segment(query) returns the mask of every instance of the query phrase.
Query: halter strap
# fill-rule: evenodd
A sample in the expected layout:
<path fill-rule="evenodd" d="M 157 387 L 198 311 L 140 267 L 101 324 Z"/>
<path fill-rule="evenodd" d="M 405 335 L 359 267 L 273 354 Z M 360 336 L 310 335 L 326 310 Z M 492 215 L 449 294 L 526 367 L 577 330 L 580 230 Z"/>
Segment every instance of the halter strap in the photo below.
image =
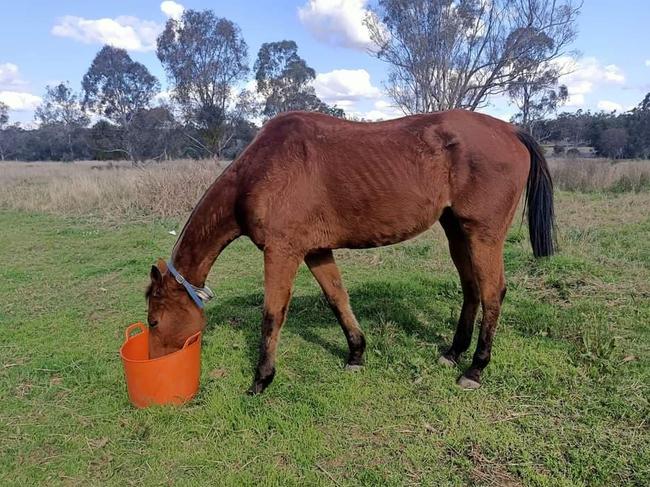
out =
<path fill-rule="evenodd" d="M 214 297 L 213 291 L 208 286 L 201 287 L 197 287 L 188 282 L 176 269 L 170 259 L 167 263 L 168 269 L 178 283 L 182 285 L 186 290 L 191 298 L 200 309 L 203 309 L 206 303 Z"/>

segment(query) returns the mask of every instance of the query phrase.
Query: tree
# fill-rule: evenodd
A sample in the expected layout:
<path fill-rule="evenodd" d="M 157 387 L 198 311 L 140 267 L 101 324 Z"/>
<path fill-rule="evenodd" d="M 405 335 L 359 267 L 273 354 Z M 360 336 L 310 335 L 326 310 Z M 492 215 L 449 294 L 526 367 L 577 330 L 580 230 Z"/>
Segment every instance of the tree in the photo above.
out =
<path fill-rule="evenodd" d="M 562 113 L 552 120 L 545 120 L 537 124 L 542 126 L 541 130 L 548 135 L 548 138 L 555 141 L 564 141 L 573 146 L 579 146 L 589 143 L 588 128 L 592 119 L 592 113 L 578 110 L 574 113 Z"/>
<path fill-rule="evenodd" d="M 643 101 L 626 116 L 629 138 L 628 143 L 628 147 L 631 157 L 640 157 L 646 159 L 650 158 L 650 92 L 645 97 Z"/>
<path fill-rule="evenodd" d="M 2 130 L 6 124 L 7 124 L 9 119 L 8 112 L 9 108 L 5 103 L 1 102 L 0 103 L 0 130 Z"/>
<path fill-rule="evenodd" d="M 537 36 L 536 49 L 531 50 L 529 54 L 514 61 L 515 66 L 523 64 L 524 68 L 516 69 L 519 73 L 510 83 L 507 88 L 507 94 L 520 111 L 511 120 L 524 128 L 538 139 L 545 139 L 548 134 L 542 134 L 540 130 L 536 130 L 540 122 L 550 115 L 556 112 L 557 108 L 568 100 L 569 93 L 566 85 L 557 85 L 563 69 L 556 63 L 535 63 L 533 59 L 541 57 L 554 48 L 554 41 L 542 33 Z"/>
<path fill-rule="evenodd" d="M 136 158 L 139 160 L 152 159 L 168 159 L 170 155 L 175 152 L 179 152 L 180 140 L 179 134 L 180 128 L 171 110 L 165 106 L 160 106 L 149 109 L 143 109 L 138 111 L 135 115 L 132 121 L 132 129 L 127 136 L 131 138 L 130 145 L 136 148 Z"/>
<path fill-rule="evenodd" d="M 610 128 L 603 131 L 600 135 L 596 148 L 597 152 L 600 154 L 608 157 L 617 159 L 623 157 L 628 140 L 628 134 L 626 128 Z"/>
<path fill-rule="evenodd" d="M 372 54 L 389 64 L 387 91 L 397 106 L 406 114 L 461 108 L 472 110 L 485 106 L 490 96 L 505 93 L 511 84 L 527 72 L 534 72 L 538 66 L 548 66 L 565 53 L 576 35 L 575 22 L 582 4 L 576 5 L 568 0 L 379 0 L 365 19 L 374 47 Z"/>
<path fill-rule="evenodd" d="M 91 66 L 83 78 L 82 85 L 84 93 L 83 106 L 105 116 L 112 121 L 125 127 L 136 112 L 149 106 L 153 97 L 159 92 L 159 84 L 156 78 L 150 74 L 146 67 L 140 63 L 133 61 L 125 50 L 106 45 L 102 48 L 94 59 Z"/>
<path fill-rule="evenodd" d="M 35 109 L 35 118 L 40 124 L 42 130 L 48 132 L 51 147 L 50 158 L 72 160 L 76 158 L 75 146 L 84 143 L 80 140 L 81 129 L 89 124 L 89 116 L 82 110 L 80 96 L 73 92 L 68 83 L 61 83 L 55 86 L 47 86 L 43 102 Z M 59 157 L 56 152 L 66 152 L 65 156 Z M 56 150 L 51 149 L 56 145 Z"/>
<path fill-rule="evenodd" d="M 68 82 L 52 86 L 46 86 L 46 93 L 41 104 L 35 109 L 35 119 L 44 125 L 54 124 L 58 124 L 82 127 L 89 123 L 89 116 L 82 110 L 80 96 L 73 92 Z"/>
<path fill-rule="evenodd" d="M 311 83 L 315 79 L 316 73 L 297 53 L 298 48 L 296 43 L 290 40 L 278 41 L 280 42 L 264 43 L 260 48 L 254 68 L 258 92 L 264 96 L 265 100 L 263 113 L 267 118 L 271 118 L 279 113 L 294 110 L 318 111 L 342 117 L 345 113 L 337 107 L 330 107 L 319 99 Z"/>
<path fill-rule="evenodd" d="M 5 127 L 9 120 L 8 111 L 9 109 L 7 105 L 0 101 L 0 160 L 3 161 L 5 160 L 5 147 L 4 149 L 5 141 L 5 137 L 3 132 Z"/>
<path fill-rule="evenodd" d="M 211 11 L 184 10 L 181 19 L 169 19 L 164 30 L 157 40 L 157 54 L 173 86 L 173 97 L 183 109 L 187 121 L 193 124 L 201 130 L 202 141 L 196 141 L 211 155 L 218 155 L 224 146 L 223 141 L 229 137 L 225 132 L 228 115 L 230 94 L 236 83 L 244 78 L 248 71 L 248 49 L 238 26 L 229 20 L 218 17 Z"/>
<path fill-rule="evenodd" d="M 259 115 L 261 107 L 254 93 L 248 90 L 243 90 L 238 95 L 234 107 L 229 113 L 225 132 L 228 136 L 221 150 L 221 154 L 226 158 L 233 159 L 238 156 L 253 139 L 256 134 L 258 129 L 251 120 L 255 118 Z"/>
<path fill-rule="evenodd" d="M 523 76 L 511 84 L 508 89 L 508 95 L 520 111 L 512 117 L 511 121 L 524 128 L 538 140 L 545 140 L 550 135 L 538 129 L 541 121 L 557 111 L 558 107 L 567 101 L 569 94 L 566 85 L 557 86 L 557 77 L 551 70 L 544 74 L 527 78 Z"/>
<path fill-rule="evenodd" d="M 146 67 L 140 63 L 133 61 L 125 50 L 109 46 L 104 46 L 95 57 L 89 69 L 82 79 L 82 86 L 84 94 L 83 103 L 84 109 L 93 111 L 108 118 L 125 132 L 125 146 L 110 148 L 110 150 L 119 151 L 125 154 L 135 162 L 136 148 L 129 143 L 134 139 L 129 136 L 132 121 L 138 112 L 149 107 L 153 98 L 159 91 L 159 84 L 156 78 L 150 74 Z"/>

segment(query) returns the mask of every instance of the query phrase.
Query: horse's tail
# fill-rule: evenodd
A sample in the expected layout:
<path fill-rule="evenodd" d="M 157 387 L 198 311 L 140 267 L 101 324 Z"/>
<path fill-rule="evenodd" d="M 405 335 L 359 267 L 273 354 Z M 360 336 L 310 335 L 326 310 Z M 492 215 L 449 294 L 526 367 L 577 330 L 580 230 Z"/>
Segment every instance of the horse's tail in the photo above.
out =
<path fill-rule="evenodd" d="M 531 157 L 531 164 L 526 187 L 526 201 L 530 239 L 535 257 L 551 256 L 555 249 L 555 233 L 553 191 L 553 184 L 548 165 L 541 147 L 531 135 L 519 129 L 517 133 L 518 138 L 527 148 Z"/>

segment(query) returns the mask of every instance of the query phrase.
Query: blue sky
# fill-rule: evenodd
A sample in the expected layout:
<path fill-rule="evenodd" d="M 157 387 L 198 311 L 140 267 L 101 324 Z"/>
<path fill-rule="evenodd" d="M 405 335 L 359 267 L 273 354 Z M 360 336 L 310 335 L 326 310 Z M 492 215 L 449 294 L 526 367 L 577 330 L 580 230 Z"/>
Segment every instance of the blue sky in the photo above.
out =
<path fill-rule="evenodd" d="M 399 114 L 382 91 L 387 67 L 364 51 L 368 43 L 367 34 L 361 23 L 368 0 L 232 0 L 128 1 L 124 0 L 100 1 L 4 1 L 2 5 L 2 28 L 0 32 L 0 100 L 10 105 L 10 120 L 29 124 L 46 85 L 68 80 L 77 90 L 83 75 L 103 43 L 110 43 L 128 49 L 133 58 L 143 63 L 166 85 L 164 73 L 153 51 L 156 36 L 169 16 L 178 15 L 182 8 L 211 9 L 238 24 L 249 47 L 251 65 L 262 42 L 292 39 L 298 43 L 300 53 L 318 74 L 315 84 L 318 95 L 329 103 L 336 103 L 347 111 L 368 118 L 389 118 Z M 626 110 L 638 104 L 650 88 L 650 4 L 645 0 L 585 0 L 579 23 L 579 34 L 574 46 L 582 54 L 579 59 L 566 61 L 572 64 L 572 74 L 562 81 L 568 85 L 571 96 L 565 110 L 587 109 Z M 508 119 L 514 110 L 505 100 L 497 99 L 483 111 Z"/>

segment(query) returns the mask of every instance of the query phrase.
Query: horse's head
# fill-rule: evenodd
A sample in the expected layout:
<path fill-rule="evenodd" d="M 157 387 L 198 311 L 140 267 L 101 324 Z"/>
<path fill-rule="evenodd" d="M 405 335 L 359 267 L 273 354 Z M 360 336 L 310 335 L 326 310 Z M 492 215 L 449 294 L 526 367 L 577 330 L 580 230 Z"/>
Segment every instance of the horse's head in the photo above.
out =
<path fill-rule="evenodd" d="M 152 266 L 150 275 L 151 281 L 146 293 L 148 304 L 149 344 L 149 352 L 150 358 L 156 358 L 182 348 L 186 339 L 205 327 L 206 320 L 204 312 L 193 300 L 186 289 L 172 274 L 163 260 L 159 259 L 156 265 Z"/>

